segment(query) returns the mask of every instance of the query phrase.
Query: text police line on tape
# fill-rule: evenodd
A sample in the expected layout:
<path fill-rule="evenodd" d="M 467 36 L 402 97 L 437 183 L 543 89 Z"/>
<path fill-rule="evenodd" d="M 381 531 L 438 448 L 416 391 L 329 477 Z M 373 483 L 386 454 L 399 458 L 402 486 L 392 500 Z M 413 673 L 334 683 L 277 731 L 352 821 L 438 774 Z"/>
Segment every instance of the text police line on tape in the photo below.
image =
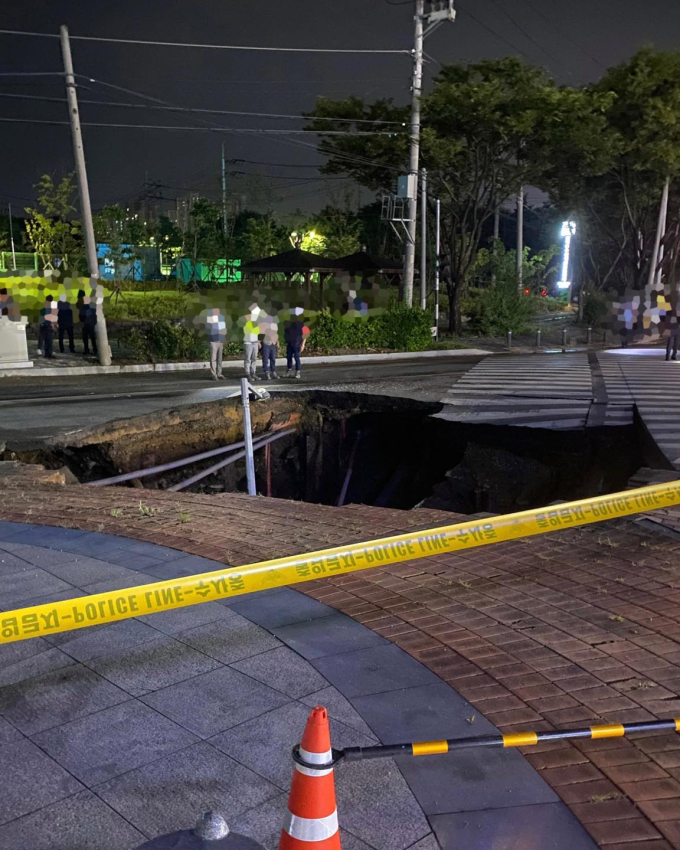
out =
<path fill-rule="evenodd" d="M 238 595 L 361 570 L 398 563 L 442 553 L 471 548 L 634 514 L 644 510 L 680 505 L 680 481 L 564 504 L 550 509 L 538 509 L 402 535 L 197 575 L 0 613 L 0 644 L 125 619 Z M 134 568 L 134 554 L 128 566 Z"/>

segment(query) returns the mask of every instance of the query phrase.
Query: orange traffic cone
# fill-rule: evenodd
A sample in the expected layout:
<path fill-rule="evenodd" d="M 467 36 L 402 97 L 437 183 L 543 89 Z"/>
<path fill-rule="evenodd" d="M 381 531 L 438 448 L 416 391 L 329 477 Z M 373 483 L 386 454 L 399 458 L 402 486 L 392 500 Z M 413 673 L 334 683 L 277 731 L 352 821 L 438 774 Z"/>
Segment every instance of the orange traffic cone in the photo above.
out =
<path fill-rule="evenodd" d="M 313 768 L 296 763 L 279 850 L 341 850 L 333 771 L 332 767 Z M 329 765 L 332 761 L 329 723 L 326 708 L 316 706 L 309 716 L 298 752 L 300 759 L 308 765 Z"/>

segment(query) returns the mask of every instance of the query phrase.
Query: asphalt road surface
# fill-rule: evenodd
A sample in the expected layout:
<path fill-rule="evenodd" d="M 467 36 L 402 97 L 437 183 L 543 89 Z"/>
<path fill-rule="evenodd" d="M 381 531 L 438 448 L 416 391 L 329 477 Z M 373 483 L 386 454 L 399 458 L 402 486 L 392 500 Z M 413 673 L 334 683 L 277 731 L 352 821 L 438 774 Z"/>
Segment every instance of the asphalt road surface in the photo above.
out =
<path fill-rule="evenodd" d="M 181 405 L 211 401 L 232 395 L 239 387 L 240 373 L 229 369 L 223 382 L 215 383 L 205 371 L 111 375 L 48 377 L 37 376 L 0 379 L 0 441 L 35 440 Z M 457 379 L 481 359 L 476 356 L 457 356 L 372 363 L 303 365 L 303 379 L 262 382 L 269 390 L 300 390 L 316 388 L 408 397 L 420 400 L 437 401 Z"/>

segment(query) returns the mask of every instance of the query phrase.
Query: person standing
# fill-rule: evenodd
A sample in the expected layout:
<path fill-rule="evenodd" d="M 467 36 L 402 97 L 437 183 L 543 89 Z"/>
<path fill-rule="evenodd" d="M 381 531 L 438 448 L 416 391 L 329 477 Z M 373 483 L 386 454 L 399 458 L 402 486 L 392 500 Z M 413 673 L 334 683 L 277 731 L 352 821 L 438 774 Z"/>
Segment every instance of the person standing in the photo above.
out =
<path fill-rule="evenodd" d="M 213 308 L 211 314 L 207 317 L 207 322 L 211 353 L 210 366 L 211 373 L 214 380 L 223 380 L 223 356 L 224 346 L 226 339 L 226 323 L 224 315 L 220 312 L 219 308 Z"/>
<path fill-rule="evenodd" d="M 670 320 L 669 333 L 669 337 L 667 342 L 666 355 L 666 361 L 672 360 L 676 361 L 677 357 L 680 333 L 680 322 L 677 315 L 672 315 Z"/>
<path fill-rule="evenodd" d="M 84 348 L 84 355 L 90 355 L 89 347 L 91 342 L 93 355 L 97 356 L 98 352 L 96 338 L 96 332 L 97 318 L 95 306 L 92 305 L 90 297 L 84 295 L 81 308 L 80 307 L 79 316 L 82 327 L 82 333 Z"/>
<path fill-rule="evenodd" d="M 263 334 L 262 345 L 262 354 L 264 378 L 268 380 L 272 378 L 277 380 L 279 376 L 276 372 L 276 359 L 278 351 L 279 340 L 278 333 L 278 319 L 274 316 L 267 316 L 260 326 Z"/>
<path fill-rule="evenodd" d="M 259 380 L 256 374 L 257 358 L 260 344 L 259 340 L 260 330 L 257 320 L 259 316 L 259 309 L 255 304 L 246 315 L 244 327 L 244 368 L 246 377 L 251 380 L 255 381 Z"/>
<path fill-rule="evenodd" d="M 51 295 L 48 295 L 40 312 L 39 339 L 39 352 L 42 351 L 43 355 L 46 359 L 53 359 L 53 334 L 54 326 L 57 322 L 56 307 L 56 303 Z"/>
<path fill-rule="evenodd" d="M 74 330 L 73 311 L 65 293 L 62 293 L 59 297 L 59 301 L 57 307 L 58 331 L 59 337 L 59 351 L 64 354 L 64 335 L 68 336 L 70 353 L 75 353 L 74 338 Z"/>
<path fill-rule="evenodd" d="M 286 346 L 287 368 L 286 377 L 293 377 L 293 361 L 295 364 L 295 379 L 301 379 L 301 365 L 300 356 L 304 351 L 308 331 L 300 317 L 304 311 L 301 307 L 291 308 L 291 318 L 286 324 L 284 335 Z"/>

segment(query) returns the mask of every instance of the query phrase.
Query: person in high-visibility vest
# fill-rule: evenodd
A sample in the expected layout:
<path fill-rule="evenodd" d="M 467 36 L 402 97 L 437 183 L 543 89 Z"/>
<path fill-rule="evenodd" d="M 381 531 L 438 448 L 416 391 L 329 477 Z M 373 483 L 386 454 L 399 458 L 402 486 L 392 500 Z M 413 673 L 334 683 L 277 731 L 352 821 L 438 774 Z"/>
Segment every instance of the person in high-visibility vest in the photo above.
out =
<path fill-rule="evenodd" d="M 244 368 L 246 377 L 253 381 L 258 381 L 256 370 L 259 347 L 259 341 L 260 329 L 257 321 L 260 311 L 257 305 L 253 305 L 250 309 L 245 318 L 246 320 L 243 328 L 244 338 Z"/>

